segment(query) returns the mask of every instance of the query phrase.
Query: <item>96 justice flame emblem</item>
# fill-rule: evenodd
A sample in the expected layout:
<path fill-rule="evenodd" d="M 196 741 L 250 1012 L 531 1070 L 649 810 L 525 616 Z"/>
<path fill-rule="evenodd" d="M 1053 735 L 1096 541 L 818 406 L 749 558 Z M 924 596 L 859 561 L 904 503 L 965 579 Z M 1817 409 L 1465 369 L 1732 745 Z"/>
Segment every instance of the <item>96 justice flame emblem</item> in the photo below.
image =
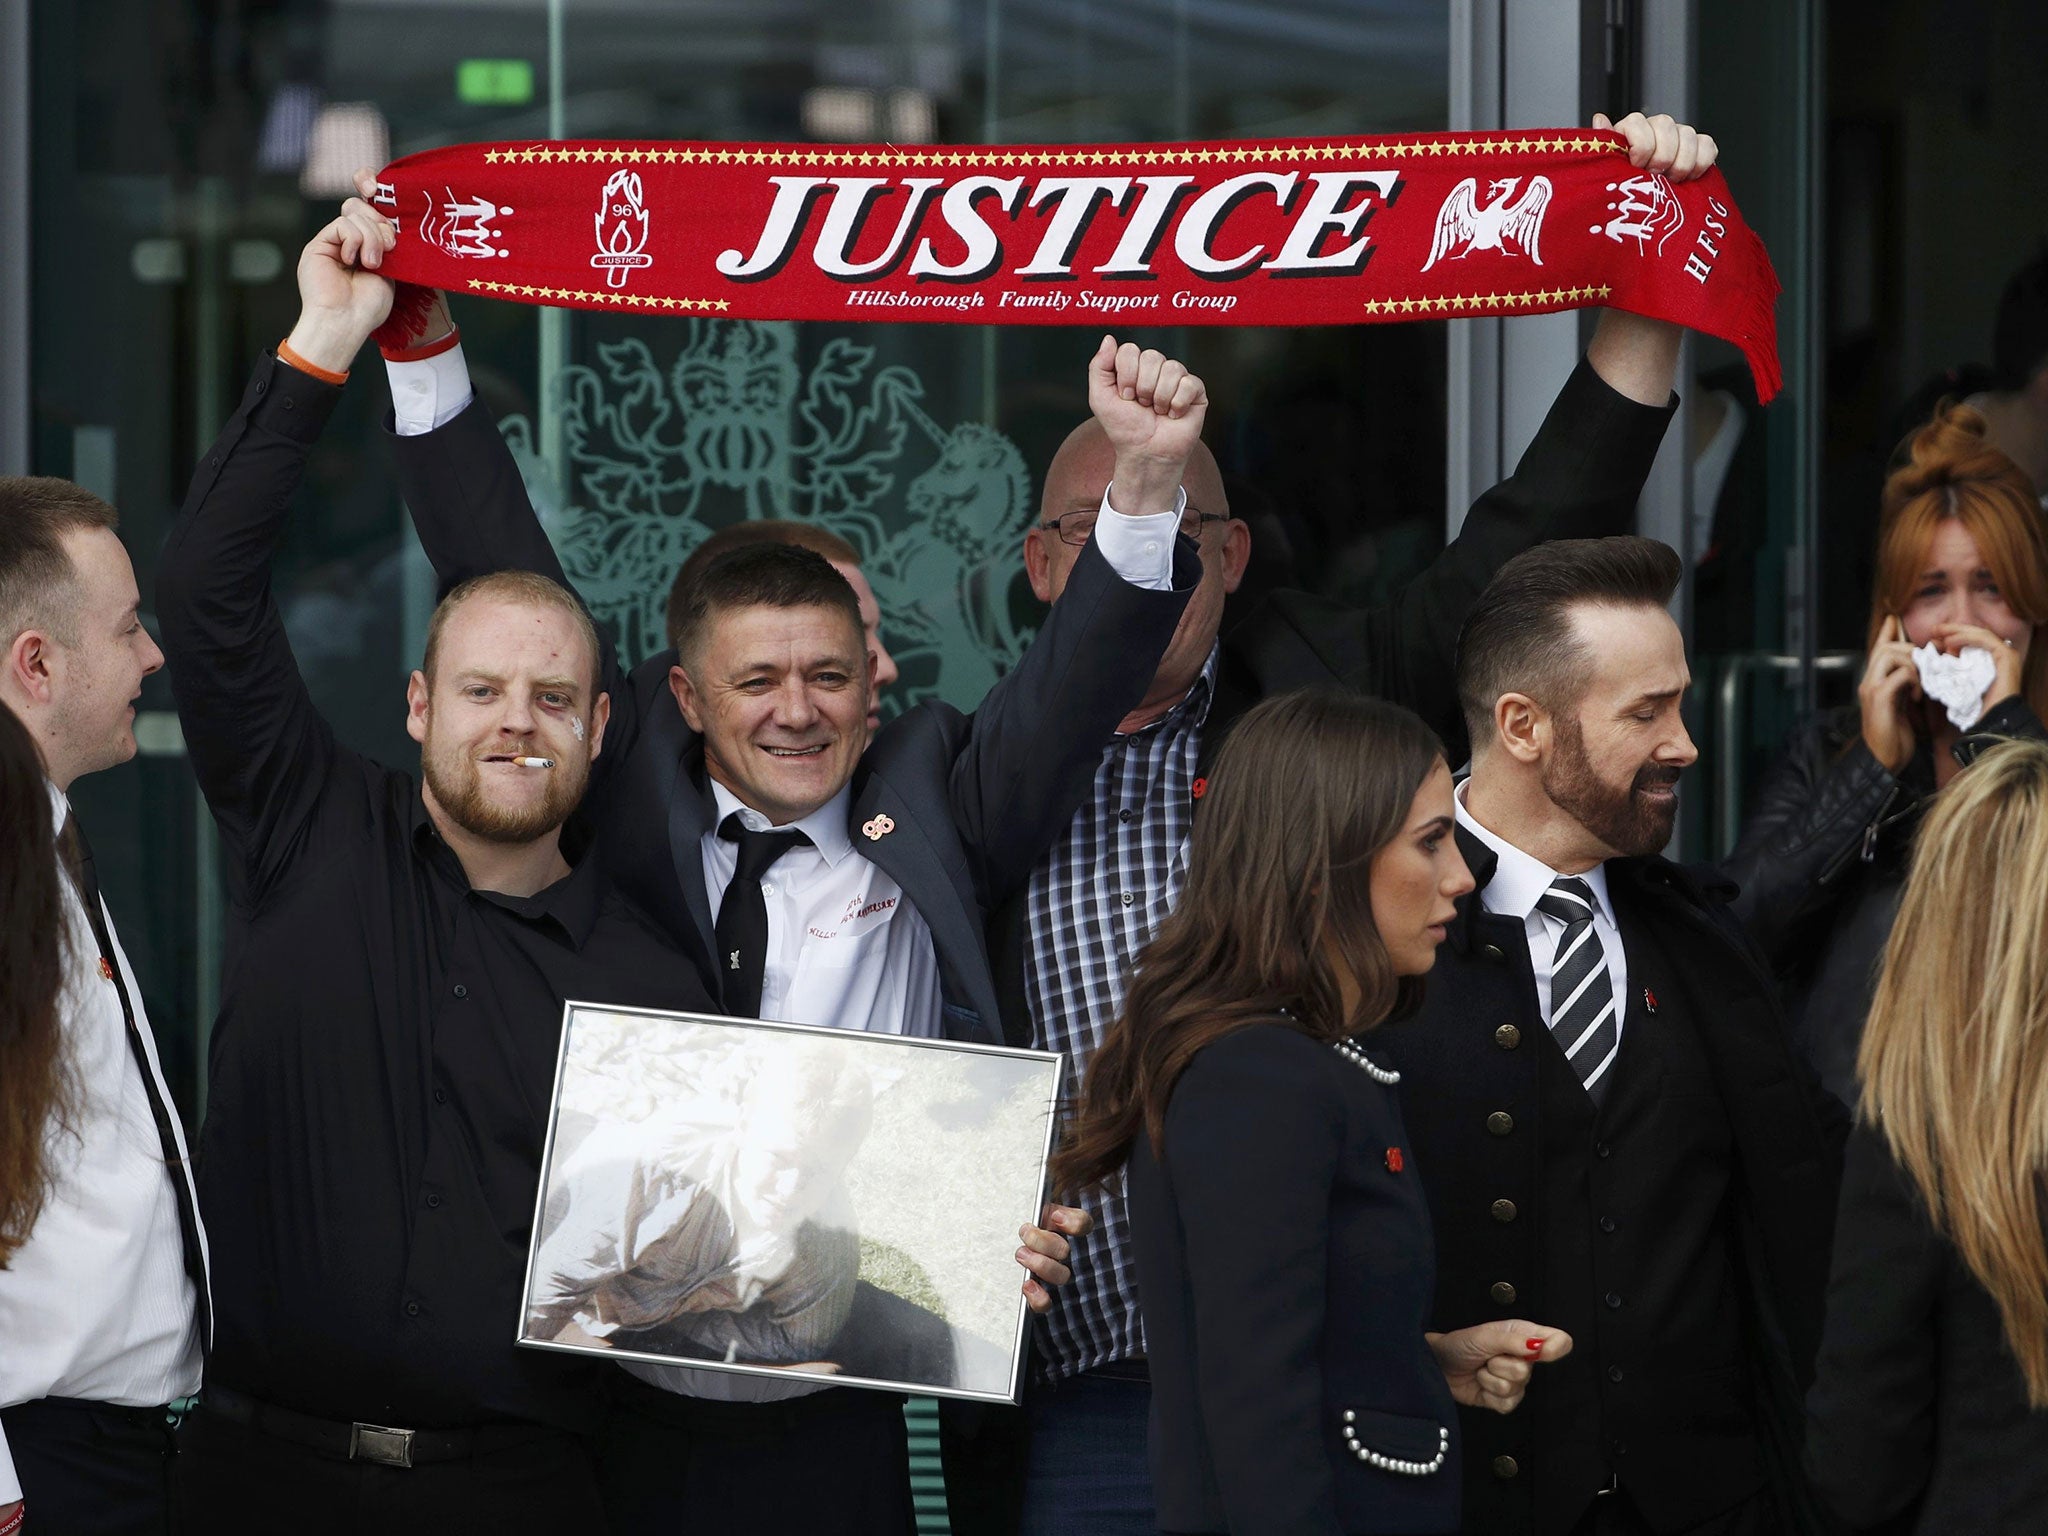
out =
<path fill-rule="evenodd" d="M 537 141 L 444 147 L 407 156 L 377 172 L 379 211 L 408 218 L 385 272 L 397 279 L 517 302 L 765 322 L 895 320 L 1071 325 L 1093 316 L 1125 323 L 1290 326 L 1548 313 L 1606 304 L 1732 341 L 1753 365 L 1760 398 L 1779 389 L 1774 307 L 1779 288 L 1761 241 L 1733 206 L 1717 168 L 1685 181 L 1630 168 L 1623 134 L 1583 128 L 1162 144 L 946 145 Z M 659 247 L 651 237 L 654 205 L 662 212 Z M 1561 205 L 1567 228 L 1544 228 Z"/>
<path fill-rule="evenodd" d="M 652 266 L 653 257 L 643 252 L 648 236 L 649 215 L 645 205 L 642 178 L 636 173 L 623 169 L 613 172 L 604 187 L 594 222 L 598 252 L 589 259 L 591 267 L 606 271 L 608 286 L 622 289 L 631 269 Z"/>

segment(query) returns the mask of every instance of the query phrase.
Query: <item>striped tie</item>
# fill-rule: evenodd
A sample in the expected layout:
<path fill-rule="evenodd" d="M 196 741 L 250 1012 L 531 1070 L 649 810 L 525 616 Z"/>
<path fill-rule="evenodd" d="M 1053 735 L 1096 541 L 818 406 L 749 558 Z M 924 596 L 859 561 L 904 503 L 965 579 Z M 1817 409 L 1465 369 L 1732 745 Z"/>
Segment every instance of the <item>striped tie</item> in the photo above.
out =
<path fill-rule="evenodd" d="M 1588 883 L 1577 877 L 1559 877 L 1537 903 L 1538 911 L 1566 925 L 1557 945 L 1551 976 L 1551 1032 L 1589 1093 L 1595 1093 L 1616 1052 L 1619 1037 L 1612 986 L 1601 941 L 1593 930 L 1594 900 Z"/>

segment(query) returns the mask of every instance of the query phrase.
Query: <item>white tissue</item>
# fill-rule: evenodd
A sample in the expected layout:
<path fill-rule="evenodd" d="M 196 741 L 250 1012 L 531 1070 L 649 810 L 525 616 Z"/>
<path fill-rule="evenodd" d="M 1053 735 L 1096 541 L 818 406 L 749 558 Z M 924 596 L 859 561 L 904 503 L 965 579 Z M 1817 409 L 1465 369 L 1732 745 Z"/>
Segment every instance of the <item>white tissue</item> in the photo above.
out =
<path fill-rule="evenodd" d="M 1946 654 L 1931 642 L 1913 651 L 1923 691 L 1929 697 L 1945 706 L 1949 719 L 1960 730 L 1970 730 L 1984 714 L 1984 697 L 1996 675 L 1996 662 L 1991 652 L 1980 647 L 1966 647 L 1957 655 Z"/>

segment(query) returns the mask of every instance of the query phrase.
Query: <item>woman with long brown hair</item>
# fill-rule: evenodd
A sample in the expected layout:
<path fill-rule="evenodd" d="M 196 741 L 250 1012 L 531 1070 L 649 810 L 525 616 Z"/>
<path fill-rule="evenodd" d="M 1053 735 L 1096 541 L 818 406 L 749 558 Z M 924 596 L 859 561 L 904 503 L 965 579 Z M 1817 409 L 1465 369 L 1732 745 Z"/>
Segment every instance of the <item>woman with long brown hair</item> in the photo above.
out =
<path fill-rule="evenodd" d="M 1866 660 L 1857 704 L 1825 713 L 1796 732 L 1786 756 L 1758 787 L 1753 814 L 1724 869 L 1742 889 L 1734 907 L 1780 974 L 1799 1050 L 1838 1099 L 1854 1102 L 1857 1049 L 1876 971 L 1903 884 L 1914 830 L 1937 796 L 1982 751 L 2000 739 L 2048 737 L 2048 534 L 2031 480 L 1986 440 L 1983 417 L 1965 406 L 1944 406 L 1909 439 L 1885 488 Z M 1990 681 L 1974 723 L 1963 729 L 1923 690 L 1914 651 L 1929 646 L 1949 655 L 1988 652 Z"/>
<path fill-rule="evenodd" d="M 1437 739 L 1406 709 L 1352 695 L 1317 691 L 1272 698 L 1245 716 L 1220 753 L 1195 820 L 1181 902 L 1139 959 L 1123 1011 L 1090 1066 L 1079 1115 L 1053 1170 L 1056 1188 L 1071 1191 L 1113 1178 L 1128 1158 L 1129 1206 L 1153 1390 L 1151 1454 L 1160 1529 L 1173 1532 L 1447 1532 L 1458 1529 L 1459 1481 L 1455 1402 L 1511 1410 L 1524 1392 L 1532 1363 L 1563 1356 L 1569 1337 L 1522 1321 L 1426 1336 L 1434 1279 L 1433 1237 L 1421 1185 L 1407 1162 L 1395 1074 L 1371 1056 L 1360 1036 L 1414 1008 L 1457 898 L 1474 887 L 1453 839 L 1452 782 Z"/>
<path fill-rule="evenodd" d="M 59 1003 L 66 957 L 61 876 L 53 845 L 52 802 L 40 755 L 27 731 L 8 708 L 0 705 L 0 1269 L 4 1269 L 34 1227 L 49 1190 L 46 1146 L 53 1125 L 62 1123 L 66 1099 Z"/>
<path fill-rule="evenodd" d="M 1825 1330 L 1810 1407 L 1809 1454 L 1817 1487 L 1852 1527 L 1979 1536 L 2041 1531 L 2048 1506 L 2048 1153 L 2048 745 L 2026 741 L 1993 746 L 1942 796 L 1923 824 L 1859 1054 L 1862 1112 L 1848 1148 Z"/>

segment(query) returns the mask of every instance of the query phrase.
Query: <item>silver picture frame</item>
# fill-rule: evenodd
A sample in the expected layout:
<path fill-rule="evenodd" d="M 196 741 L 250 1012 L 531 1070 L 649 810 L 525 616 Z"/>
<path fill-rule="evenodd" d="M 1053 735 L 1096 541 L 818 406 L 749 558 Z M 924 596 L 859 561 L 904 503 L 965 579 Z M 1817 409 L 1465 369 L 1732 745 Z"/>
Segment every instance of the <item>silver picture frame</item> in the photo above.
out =
<path fill-rule="evenodd" d="M 1063 1057 L 1044 1051 L 572 1000 L 565 1002 L 516 1345 L 663 1367 L 993 1402 L 1018 1402 L 1030 1323 L 1015 1235 L 1042 1212 L 1062 1085 Z M 737 1382 L 701 1395 L 753 1396 Z M 667 1385 L 692 1378 L 640 1371 Z"/>

